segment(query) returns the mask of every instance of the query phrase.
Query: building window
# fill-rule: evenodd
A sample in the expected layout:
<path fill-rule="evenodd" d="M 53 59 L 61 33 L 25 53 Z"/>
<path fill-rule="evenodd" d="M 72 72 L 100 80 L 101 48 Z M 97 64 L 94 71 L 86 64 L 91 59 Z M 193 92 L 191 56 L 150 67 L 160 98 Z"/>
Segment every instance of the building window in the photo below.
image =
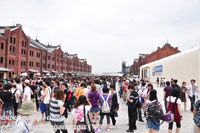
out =
<path fill-rule="evenodd" d="M 53 64 L 52 66 L 53 70 L 55 67 Z"/>
<path fill-rule="evenodd" d="M 3 64 L 3 57 L 0 58 L 0 63 Z"/>
<path fill-rule="evenodd" d="M 1 48 L 3 51 L 4 47 L 4 43 L 1 43 Z"/>
<path fill-rule="evenodd" d="M 26 66 L 26 62 L 24 62 L 24 66 Z"/>
<path fill-rule="evenodd" d="M 12 47 L 10 45 L 10 51 L 12 51 Z"/>
<path fill-rule="evenodd" d="M 22 41 L 22 47 L 24 47 L 24 41 Z"/>
<path fill-rule="evenodd" d="M 26 55 L 26 51 L 24 49 L 24 55 Z"/>
<path fill-rule="evenodd" d="M 15 52 L 15 47 L 13 47 L 13 52 Z"/>
<path fill-rule="evenodd" d="M 9 60 L 9 65 L 11 65 L 11 60 Z"/>
<path fill-rule="evenodd" d="M 50 68 L 50 64 L 48 64 L 48 68 Z"/>
<path fill-rule="evenodd" d="M 48 56 L 48 60 L 51 60 L 51 58 L 52 57 Z"/>
<path fill-rule="evenodd" d="M 23 66 L 23 62 L 21 62 L 21 66 Z"/>
<path fill-rule="evenodd" d="M 12 43 L 12 37 L 10 37 L 10 43 Z"/>
<path fill-rule="evenodd" d="M 15 63 L 14 59 L 13 61 L 12 59 L 12 65 L 16 64 Z"/>
<path fill-rule="evenodd" d="M 13 42 L 15 45 L 15 38 L 13 38 Z"/>
<path fill-rule="evenodd" d="M 25 48 L 26 46 L 26 41 L 25 43 Z"/>
<path fill-rule="evenodd" d="M 46 64 L 43 64 L 43 68 L 46 68 Z"/>

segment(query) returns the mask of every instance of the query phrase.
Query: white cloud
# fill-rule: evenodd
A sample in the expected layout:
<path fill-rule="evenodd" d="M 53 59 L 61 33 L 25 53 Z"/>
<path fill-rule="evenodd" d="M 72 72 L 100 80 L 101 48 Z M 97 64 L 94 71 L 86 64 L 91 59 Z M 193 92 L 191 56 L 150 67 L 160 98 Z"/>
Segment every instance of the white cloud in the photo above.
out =
<path fill-rule="evenodd" d="M 200 41 L 200 2 L 197 0 L 169 0 L 165 1 L 157 0 L 75 0 L 27 0 L 7 0 L 5 1 L 1 1 L 0 10 L 2 15 L 0 25 L 11 25 L 14 23 L 21 23 L 25 32 L 33 38 L 37 35 L 40 41 L 45 43 L 50 42 L 53 44 L 62 44 L 62 49 L 72 53 L 78 53 L 80 58 L 87 58 L 88 63 L 92 65 L 94 72 L 100 72 L 121 71 L 121 62 L 126 59 L 130 65 L 134 58 L 138 57 L 139 53 L 149 53 L 156 49 L 158 46 L 162 46 L 167 39 L 173 46 L 177 46 L 182 50 L 199 45 Z"/>

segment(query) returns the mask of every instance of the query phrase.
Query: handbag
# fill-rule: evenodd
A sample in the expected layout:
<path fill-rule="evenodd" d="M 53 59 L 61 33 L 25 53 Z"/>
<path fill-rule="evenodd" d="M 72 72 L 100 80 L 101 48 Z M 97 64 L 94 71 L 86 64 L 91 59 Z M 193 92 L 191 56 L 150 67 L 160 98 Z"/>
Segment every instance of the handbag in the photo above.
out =
<path fill-rule="evenodd" d="M 174 112 L 177 100 L 179 99 L 177 97 L 173 106 L 172 110 L 168 111 L 165 115 L 165 120 L 164 121 L 168 123 L 170 123 L 174 121 Z M 170 100 L 171 102 L 171 98 L 170 96 Z"/>
<path fill-rule="evenodd" d="M 91 123 L 90 118 L 88 114 L 87 115 L 89 121 L 90 129 L 89 128 L 86 122 L 85 109 L 85 104 L 84 107 L 84 123 L 86 126 L 86 130 L 85 128 L 84 133 L 95 133 L 95 129 L 93 127 Z"/>

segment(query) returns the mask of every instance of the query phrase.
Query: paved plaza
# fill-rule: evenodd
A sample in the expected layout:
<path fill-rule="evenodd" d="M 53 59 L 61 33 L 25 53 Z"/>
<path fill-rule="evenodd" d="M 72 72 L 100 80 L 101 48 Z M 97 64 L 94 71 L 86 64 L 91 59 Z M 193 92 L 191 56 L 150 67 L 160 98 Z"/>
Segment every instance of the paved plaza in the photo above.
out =
<path fill-rule="evenodd" d="M 117 122 L 117 128 L 113 129 L 111 129 L 110 133 L 125 133 L 128 128 L 128 114 L 127 105 L 121 100 L 123 99 L 119 99 L 120 107 L 118 114 L 119 114 L 119 117 L 116 118 Z M 183 119 L 181 123 L 182 127 L 181 128 L 181 133 L 192 133 L 192 131 L 194 124 L 192 118 L 192 114 L 189 110 L 190 106 L 190 102 L 188 98 L 187 101 L 187 112 L 184 112 L 183 109 L 183 105 L 181 106 L 182 110 Z M 44 122 L 39 125 L 40 128 L 35 129 L 35 133 L 39 133 L 44 132 L 49 133 L 53 133 L 53 129 L 49 122 Z M 148 131 L 145 118 L 144 117 L 145 122 L 144 123 L 137 121 L 137 130 L 133 132 L 138 133 L 147 133 Z M 69 117 L 65 120 L 65 123 L 69 133 L 73 133 L 72 122 L 72 117 L 69 113 Z M 157 88 L 155 84 L 154 86 L 158 93 L 158 97 L 164 107 L 162 98 L 163 96 L 163 88 Z M 163 123 L 161 126 L 160 133 L 167 133 L 168 125 L 167 123 Z M 104 119 L 104 121 L 101 133 L 106 133 L 106 119 Z M 11 130 L 9 131 L 1 131 L 1 133 L 7 133 L 14 132 Z M 36 117 L 41 117 L 41 114 L 38 112 L 36 115 Z M 96 129 L 97 125 L 93 127 Z M 14 124 L 14 122 L 11 123 Z M 175 128 L 175 123 L 174 126 Z"/>

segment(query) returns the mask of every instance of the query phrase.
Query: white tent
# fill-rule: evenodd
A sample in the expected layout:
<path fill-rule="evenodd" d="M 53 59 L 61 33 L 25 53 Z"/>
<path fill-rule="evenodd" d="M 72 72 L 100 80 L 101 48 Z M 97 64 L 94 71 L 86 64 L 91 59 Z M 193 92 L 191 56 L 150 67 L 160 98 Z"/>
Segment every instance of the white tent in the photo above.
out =
<path fill-rule="evenodd" d="M 146 64 L 140 67 L 140 77 L 142 78 L 146 78 L 151 82 L 156 82 L 157 77 L 159 77 L 159 79 L 164 78 L 165 78 L 165 81 L 169 81 L 172 79 L 170 78 L 176 79 L 178 80 L 178 84 L 181 85 L 184 80 L 189 86 L 191 78 L 192 79 L 195 79 L 199 87 L 200 87 L 200 47 L 196 47 L 186 51 L 167 57 L 157 61 L 151 62 L 153 63 Z"/>

